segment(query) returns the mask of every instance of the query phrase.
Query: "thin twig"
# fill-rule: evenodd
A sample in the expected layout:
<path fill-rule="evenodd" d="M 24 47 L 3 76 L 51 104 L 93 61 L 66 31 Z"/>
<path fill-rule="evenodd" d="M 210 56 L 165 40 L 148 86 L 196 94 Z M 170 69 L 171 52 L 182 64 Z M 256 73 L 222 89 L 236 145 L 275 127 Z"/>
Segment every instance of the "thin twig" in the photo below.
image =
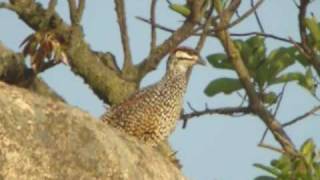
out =
<path fill-rule="evenodd" d="M 151 4 L 150 13 L 151 29 L 151 48 L 150 53 L 155 49 L 156 45 L 156 41 L 157 37 L 156 32 L 156 24 L 155 20 L 156 16 L 156 6 L 157 0 L 152 0 Z"/>
<path fill-rule="evenodd" d="M 174 33 L 175 31 L 175 30 L 164 26 L 157 23 L 155 23 L 154 26 L 159 29 L 170 33 Z M 136 16 L 137 19 L 149 24 L 151 24 L 151 21 L 145 18 L 138 16 Z"/>
<path fill-rule="evenodd" d="M 188 103 L 187 101 L 187 104 L 191 111 L 196 112 L 198 113 L 199 111 L 194 108 L 189 101 Z"/>
<path fill-rule="evenodd" d="M 278 94 L 279 99 L 274 112 L 273 115 L 275 118 L 277 114 L 281 104 L 284 94 L 287 84 L 287 81 L 283 86 L 281 91 L 279 95 Z"/>
<path fill-rule="evenodd" d="M 188 121 L 192 118 L 201 116 L 206 115 L 219 114 L 224 115 L 235 116 L 238 114 L 242 113 L 243 115 L 251 113 L 249 107 L 230 107 L 213 109 L 209 109 L 208 105 L 206 103 L 205 106 L 205 110 L 201 111 L 199 111 L 192 107 L 192 106 L 188 101 L 188 104 L 189 108 L 193 111 L 190 113 L 186 113 L 182 112 L 182 114 L 180 117 L 181 120 L 183 120 L 183 124 L 182 127 L 184 130 L 187 126 Z"/>
<path fill-rule="evenodd" d="M 140 78 L 144 77 L 145 74 L 155 69 L 162 59 L 165 56 L 180 44 L 180 43 L 188 38 L 194 34 L 196 25 L 198 24 L 202 16 L 202 7 L 204 0 L 196 0 L 198 1 L 193 1 L 190 5 L 191 12 L 182 25 L 178 28 L 162 43 L 155 48 L 152 54 L 151 54 L 147 57 L 140 63 L 135 67 L 137 67 L 139 71 L 138 73 Z"/>
<path fill-rule="evenodd" d="M 190 113 L 183 114 L 183 115 L 179 118 L 183 120 L 201 116 L 206 115 L 218 114 L 225 115 L 232 115 L 241 113 L 243 114 L 247 114 L 251 113 L 251 111 L 249 107 L 223 107 L 225 108 L 220 108 L 212 109 L 206 108 L 205 110 L 199 111 L 194 111 Z"/>
<path fill-rule="evenodd" d="M 171 5 L 173 4 L 169 1 L 171 0 L 166 0 L 169 5 Z"/>
<path fill-rule="evenodd" d="M 257 8 L 262 4 L 264 0 L 259 0 L 252 8 L 247 11 L 237 19 L 232 22 L 228 24 L 223 24 L 213 29 L 212 32 L 215 32 L 223 30 L 228 29 L 238 24 L 248 17 L 251 14 L 256 11 Z"/>
<path fill-rule="evenodd" d="M 124 61 L 123 72 L 125 72 L 132 67 L 132 63 L 131 52 L 129 44 L 129 38 L 127 30 L 126 19 L 125 7 L 124 0 L 115 0 L 115 8 L 117 16 L 119 27 L 120 28 L 121 40 L 123 49 L 124 57 Z"/>
<path fill-rule="evenodd" d="M 265 138 L 268 132 L 268 128 L 267 127 L 264 131 L 262 136 L 259 142 L 259 144 L 263 144 Z"/>
<path fill-rule="evenodd" d="M 270 38 L 281 41 L 291 44 L 298 43 L 294 41 L 289 39 L 277 36 L 272 34 L 257 32 L 249 32 L 247 33 L 232 33 L 229 35 L 234 36 L 250 36 L 254 35 L 261 36 L 268 38 Z"/>
<path fill-rule="evenodd" d="M 249 32 L 247 33 L 230 33 L 231 36 L 254 36 L 254 35 L 258 36 L 262 36 L 264 37 L 273 39 L 281 41 L 286 43 L 293 44 L 299 44 L 299 43 L 291 39 L 289 39 L 277 36 L 272 34 L 257 32 Z M 163 25 L 157 23 L 156 22 L 155 27 L 166 32 L 172 33 L 176 31 L 172 28 L 167 27 Z M 136 18 L 146 23 L 151 24 L 151 21 L 145 18 L 137 16 Z M 193 36 L 201 36 L 202 33 L 193 33 Z M 213 33 L 207 34 L 212 37 L 216 37 L 215 33 Z"/>
<path fill-rule="evenodd" d="M 206 38 L 211 24 L 211 20 L 210 18 L 213 12 L 214 7 L 212 2 L 210 5 L 210 8 L 207 15 L 204 27 L 203 28 L 202 33 L 197 44 L 196 48 L 195 48 L 197 52 L 200 52 L 203 47 L 205 43 Z"/>
<path fill-rule="evenodd" d="M 258 144 L 259 147 L 265 148 L 279 153 L 284 154 L 285 152 L 281 149 L 274 147 L 270 145 L 264 144 Z"/>
<path fill-rule="evenodd" d="M 257 11 L 256 9 L 254 12 L 255 17 L 259 27 L 260 30 L 263 34 L 265 32 L 261 21 Z M 251 0 L 251 6 L 253 9 L 254 4 L 254 0 Z"/>
<path fill-rule="evenodd" d="M 295 43 L 291 37 L 289 37 L 289 41 L 291 41 L 291 42 L 294 46 L 300 53 L 301 54 L 308 59 L 312 58 L 310 56 L 310 55 L 305 52 L 301 44 L 301 43 L 296 42 Z"/>
<path fill-rule="evenodd" d="M 291 125 L 297 122 L 302 120 L 307 117 L 314 114 L 315 113 L 320 110 L 320 106 L 317 106 L 315 107 L 309 111 L 305 113 L 304 114 L 297 117 L 292 120 L 287 122 L 281 125 L 284 127 L 290 126 Z"/>
<path fill-rule="evenodd" d="M 283 86 L 281 91 L 279 95 L 277 96 L 281 98 L 279 99 L 277 104 L 276 107 L 275 112 L 274 110 L 273 116 L 276 117 L 278 111 L 283 98 L 285 89 L 287 85 L 287 83 L 285 83 L 284 86 Z M 263 144 L 265 138 L 269 129 L 267 127 L 264 131 L 260 141 L 259 144 Z"/>

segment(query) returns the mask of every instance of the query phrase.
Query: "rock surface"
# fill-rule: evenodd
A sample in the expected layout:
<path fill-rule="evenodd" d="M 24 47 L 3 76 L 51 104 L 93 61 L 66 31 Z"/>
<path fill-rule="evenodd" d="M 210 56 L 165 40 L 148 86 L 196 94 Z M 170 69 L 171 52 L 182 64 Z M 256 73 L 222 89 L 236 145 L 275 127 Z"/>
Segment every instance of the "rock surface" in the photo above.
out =
<path fill-rule="evenodd" d="M 5 179 L 11 180 L 12 179 L 26 180 L 39 179 L 66 179 L 70 180 L 89 179 L 110 179 L 115 180 L 119 179 L 138 180 L 176 180 L 185 179 L 178 168 L 165 157 L 156 150 L 137 141 L 106 125 L 77 108 L 72 107 L 54 99 L 46 98 L 24 89 L 8 85 L 4 83 L 0 82 L 0 180 Z"/>

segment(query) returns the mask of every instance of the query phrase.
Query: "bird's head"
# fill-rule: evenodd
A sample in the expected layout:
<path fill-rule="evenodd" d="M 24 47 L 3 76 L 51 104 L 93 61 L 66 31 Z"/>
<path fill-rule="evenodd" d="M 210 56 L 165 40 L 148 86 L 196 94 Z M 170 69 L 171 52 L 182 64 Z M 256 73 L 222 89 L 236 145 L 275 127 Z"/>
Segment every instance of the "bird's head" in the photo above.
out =
<path fill-rule="evenodd" d="M 181 47 L 177 48 L 170 54 L 167 66 L 168 70 L 173 71 L 183 72 L 187 72 L 189 69 L 193 67 L 193 65 L 198 64 L 205 65 L 205 62 L 201 57 L 198 52 L 193 49 L 186 47 Z"/>

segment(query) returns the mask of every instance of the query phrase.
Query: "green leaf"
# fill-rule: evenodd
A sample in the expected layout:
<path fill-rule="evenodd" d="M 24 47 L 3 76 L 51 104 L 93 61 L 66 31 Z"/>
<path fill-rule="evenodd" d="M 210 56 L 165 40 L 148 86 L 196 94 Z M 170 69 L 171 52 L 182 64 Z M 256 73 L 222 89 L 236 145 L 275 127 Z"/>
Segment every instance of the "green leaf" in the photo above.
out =
<path fill-rule="evenodd" d="M 270 80 L 268 83 L 268 85 L 272 85 L 276 84 L 289 82 L 292 81 L 300 81 L 304 78 L 304 74 L 303 74 L 299 72 L 292 72 L 285 74 Z"/>
<path fill-rule="evenodd" d="M 272 160 L 271 163 L 272 166 L 280 170 L 282 175 L 287 175 L 287 176 L 291 173 L 292 167 L 292 162 L 290 158 L 291 157 L 285 156 L 287 155 L 282 155 L 279 159 L 275 160 Z"/>
<path fill-rule="evenodd" d="M 281 72 L 294 63 L 294 58 L 290 56 L 290 54 L 287 50 L 287 48 L 279 48 L 279 49 L 272 51 L 268 57 L 269 59 L 270 57 L 269 63 L 270 61 L 270 69 L 271 73 L 270 75 L 274 77 L 275 76 Z"/>
<path fill-rule="evenodd" d="M 208 96 L 213 96 L 217 94 L 222 92 L 226 94 L 229 94 L 242 88 L 242 86 L 239 80 L 238 79 L 228 78 L 218 78 L 220 79 L 216 79 L 209 83 L 205 90 L 205 94 Z"/>
<path fill-rule="evenodd" d="M 312 71 L 310 67 L 309 66 L 308 70 L 307 70 L 305 75 L 304 78 L 299 81 L 299 85 L 300 85 L 308 90 L 311 94 L 315 94 L 315 90 L 316 90 L 315 84 L 316 84 L 314 80 Z"/>
<path fill-rule="evenodd" d="M 258 69 L 256 75 L 256 81 L 260 84 L 258 85 L 262 86 L 266 83 L 270 84 L 271 82 L 268 81 L 274 81 L 279 73 L 283 71 L 288 67 L 294 63 L 294 58 L 292 56 L 293 53 L 291 48 L 278 48 L 280 49 L 276 49 L 271 52 L 263 63 Z"/>
<path fill-rule="evenodd" d="M 262 101 L 265 103 L 270 104 L 268 105 L 275 104 L 277 102 L 278 96 L 275 94 L 277 93 L 271 92 L 267 93 L 266 93 L 262 95 Z"/>
<path fill-rule="evenodd" d="M 240 41 L 238 41 L 238 46 L 242 48 L 238 49 L 240 50 L 241 56 L 246 65 L 250 71 L 251 73 L 255 74 L 257 68 L 261 61 L 265 59 L 265 53 L 266 49 L 265 44 L 265 40 L 263 37 L 259 36 L 254 36 L 244 41 L 246 42 Z"/>
<path fill-rule="evenodd" d="M 313 159 L 314 157 L 315 145 L 312 139 L 308 139 L 308 140 L 304 142 L 304 143 L 301 147 L 300 151 L 302 155 L 306 160 L 309 165 L 312 165 Z"/>
<path fill-rule="evenodd" d="M 263 170 L 267 172 L 276 176 L 279 176 L 281 174 L 278 169 L 272 167 L 266 166 L 262 164 L 255 163 L 254 165 L 255 167 Z"/>
<path fill-rule="evenodd" d="M 260 176 L 258 177 L 257 177 L 253 180 L 278 180 L 276 178 L 269 176 Z"/>
<path fill-rule="evenodd" d="M 317 20 L 315 16 L 311 17 L 313 18 L 306 18 L 305 21 L 306 25 L 315 41 L 320 41 L 320 28 L 317 22 Z"/>
<path fill-rule="evenodd" d="M 179 4 L 171 4 L 170 3 L 169 8 L 185 17 L 189 16 L 191 12 L 189 8 L 185 5 Z"/>
<path fill-rule="evenodd" d="M 232 64 L 228 61 L 227 55 L 223 53 L 218 53 L 214 54 L 207 56 L 208 61 L 213 67 L 223 69 L 233 69 L 233 68 Z"/>

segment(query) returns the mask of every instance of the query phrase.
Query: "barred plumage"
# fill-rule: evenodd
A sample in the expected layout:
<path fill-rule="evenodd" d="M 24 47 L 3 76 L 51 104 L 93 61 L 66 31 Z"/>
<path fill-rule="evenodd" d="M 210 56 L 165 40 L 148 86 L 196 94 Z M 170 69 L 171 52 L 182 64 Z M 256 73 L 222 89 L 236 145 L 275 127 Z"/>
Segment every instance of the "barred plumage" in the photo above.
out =
<path fill-rule="evenodd" d="M 194 64 L 203 62 L 199 57 L 197 52 L 189 48 L 181 47 L 183 48 L 177 48 L 170 56 L 167 65 L 167 70 L 165 76 L 157 83 L 149 86 L 137 92 L 123 102 L 115 106 L 111 107 L 109 111 L 103 115 L 101 119 L 111 125 L 151 145 L 156 145 L 163 140 L 168 137 L 175 127 L 176 121 L 179 117 L 182 109 L 183 99 L 187 85 L 189 72 Z"/>

